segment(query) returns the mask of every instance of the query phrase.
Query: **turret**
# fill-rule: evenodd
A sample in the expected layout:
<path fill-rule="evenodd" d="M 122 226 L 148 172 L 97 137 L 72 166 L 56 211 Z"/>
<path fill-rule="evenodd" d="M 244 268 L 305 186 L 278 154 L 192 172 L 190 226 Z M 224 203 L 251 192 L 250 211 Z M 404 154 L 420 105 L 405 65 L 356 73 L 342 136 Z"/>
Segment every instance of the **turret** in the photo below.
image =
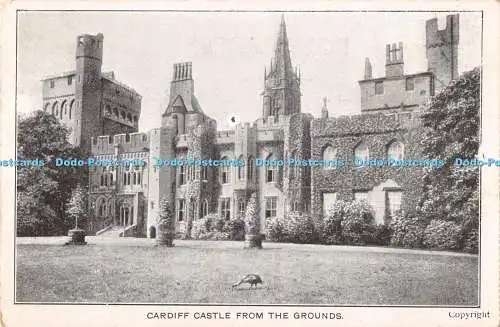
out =
<path fill-rule="evenodd" d="M 437 17 L 426 22 L 426 52 L 428 64 L 428 70 L 435 74 L 435 87 L 437 92 L 452 80 L 458 78 L 458 55 L 459 33 L 459 14 L 446 16 L 446 27 L 443 31 L 438 29 Z"/>
<path fill-rule="evenodd" d="M 78 36 L 76 41 L 76 80 L 75 91 L 76 109 L 71 128 L 76 135 L 81 135 L 76 145 L 80 145 L 84 151 L 90 151 L 90 137 L 93 135 L 98 135 L 102 134 L 102 123 L 101 104 L 102 92 L 101 71 L 103 52 L 103 35 L 100 33 L 96 35 L 88 35 L 86 34 Z"/>
<path fill-rule="evenodd" d="M 386 45 L 386 77 L 398 77 L 404 75 L 404 70 L 403 49 L 403 45 L 400 41 L 399 44 L 394 43 Z"/>

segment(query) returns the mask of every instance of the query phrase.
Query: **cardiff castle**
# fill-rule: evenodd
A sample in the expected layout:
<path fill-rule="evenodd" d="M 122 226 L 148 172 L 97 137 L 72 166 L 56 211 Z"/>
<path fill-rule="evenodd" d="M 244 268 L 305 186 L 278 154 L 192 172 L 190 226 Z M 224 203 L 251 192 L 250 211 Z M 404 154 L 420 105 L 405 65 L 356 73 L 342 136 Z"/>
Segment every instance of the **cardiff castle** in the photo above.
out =
<path fill-rule="evenodd" d="M 231 130 L 218 130 L 216 121 L 205 113 L 195 94 L 192 62 L 173 64 L 168 105 L 161 110 L 161 126 L 146 132 L 138 132 L 142 98 L 134 89 L 117 81 L 114 72 L 101 72 L 104 35 L 81 35 L 76 38 L 75 70 L 43 78 L 43 109 L 57 117 L 71 131 L 69 141 L 97 160 L 141 160 L 145 165 L 106 166 L 89 168 L 89 209 L 93 212 L 88 228 L 90 233 L 114 233 L 118 236 L 156 237 L 160 201 L 165 198 L 173 205 L 177 233 L 186 233 L 189 223 L 212 213 L 229 220 L 243 217 L 250 195 L 256 192 L 259 203 L 262 232 L 268 219 L 287 216 L 288 211 L 308 212 L 314 217 L 322 217 L 330 205 L 340 200 L 364 199 L 372 206 L 377 224 L 386 224 L 391 215 L 398 210 L 414 211 L 421 188 L 423 167 L 399 168 L 384 166 L 372 167 L 355 165 L 356 161 L 368 161 L 372 159 L 414 159 L 422 157 L 419 142 L 420 115 L 429 98 L 458 76 L 459 15 L 448 15 L 445 28 L 440 30 L 436 18 L 425 22 L 427 71 L 405 73 L 402 42 L 386 45 L 385 76 L 373 76 L 370 58 L 365 59 L 364 77 L 359 83 L 361 102 L 360 114 L 330 117 L 325 101 L 319 118 L 303 112 L 301 105 L 301 77 L 291 62 L 285 19 L 281 21 L 270 66 L 265 68 L 261 115 L 256 121 L 238 124 Z M 313 167 L 306 165 L 256 165 L 257 160 L 280 160 L 291 157 L 298 162 L 312 160 L 340 161 L 346 164 Z M 219 162 L 219 165 L 156 165 L 158 158 L 186 160 L 191 159 Z"/>

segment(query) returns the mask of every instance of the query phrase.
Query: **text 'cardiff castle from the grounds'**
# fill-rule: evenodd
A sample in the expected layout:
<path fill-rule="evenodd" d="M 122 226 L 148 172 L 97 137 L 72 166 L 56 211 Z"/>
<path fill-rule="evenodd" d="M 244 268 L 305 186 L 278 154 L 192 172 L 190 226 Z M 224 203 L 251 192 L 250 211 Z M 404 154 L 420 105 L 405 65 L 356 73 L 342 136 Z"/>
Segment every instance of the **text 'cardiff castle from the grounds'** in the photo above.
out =
<path fill-rule="evenodd" d="M 361 114 L 330 118 L 325 104 L 320 119 L 301 111 L 301 79 L 291 61 L 285 22 L 282 18 L 271 64 L 265 71 L 264 89 L 262 93 L 262 115 L 253 123 L 238 124 L 233 130 L 217 130 L 217 122 L 206 115 L 196 98 L 191 63 L 174 63 L 168 106 L 161 113 L 161 127 L 144 133 L 138 132 L 138 122 L 141 111 L 141 96 L 131 88 L 116 81 L 113 72 L 102 72 L 103 34 L 77 36 L 76 70 L 45 78 L 43 82 L 43 109 L 52 113 L 71 129 L 70 141 L 98 159 L 141 159 L 147 163 L 144 167 L 90 168 L 89 202 L 94 214 L 89 224 L 90 233 L 105 230 L 116 235 L 155 237 L 158 220 L 160 200 L 165 197 L 173 204 L 178 232 L 184 232 L 189 222 L 213 212 L 228 220 L 243 216 L 251 193 L 258 192 L 262 232 L 267 219 L 286 216 L 288 211 L 306 211 L 319 218 L 328 206 L 338 200 L 365 199 L 373 206 L 377 224 L 387 223 L 387 217 L 398 209 L 415 210 L 423 168 L 399 169 L 388 167 L 356 167 L 351 164 L 354 158 L 420 158 L 419 136 L 415 128 L 419 123 L 418 115 L 429 98 L 458 76 L 457 61 L 459 34 L 459 15 L 449 15 L 444 30 L 439 30 L 437 18 L 426 21 L 426 50 L 428 70 L 405 75 L 402 43 L 387 45 L 385 76 L 373 77 L 370 60 L 366 58 L 364 77 L 359 83 L 361 94 Z M 255 158 L 266 159 L 290 158 L 305 159 L 346 159 L 347 165 L 343 167 L 256 167 Z M 156 168 L 154 158 L 243 159 L 247 164 L 241 167 L 229 166 L 214 167 L 190 166 Z"/>

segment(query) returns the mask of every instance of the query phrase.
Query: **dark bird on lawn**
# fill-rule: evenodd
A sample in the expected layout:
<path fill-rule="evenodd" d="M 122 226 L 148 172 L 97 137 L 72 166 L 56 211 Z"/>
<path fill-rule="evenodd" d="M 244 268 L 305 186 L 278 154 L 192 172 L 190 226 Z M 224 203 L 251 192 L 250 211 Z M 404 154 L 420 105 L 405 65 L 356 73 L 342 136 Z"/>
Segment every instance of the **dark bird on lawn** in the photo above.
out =
<path fill-rule="evenodd" d="M 238 286 L 244 283 L 246 283 L 250 284 L 250 288 L 255 285 L 255 288 L 259 283 L 262 284 L 263 282 L 261 278 L 258 274 L 246 274 L 241 280 L 236 283 L 232 285 L 233 288 Z"/>

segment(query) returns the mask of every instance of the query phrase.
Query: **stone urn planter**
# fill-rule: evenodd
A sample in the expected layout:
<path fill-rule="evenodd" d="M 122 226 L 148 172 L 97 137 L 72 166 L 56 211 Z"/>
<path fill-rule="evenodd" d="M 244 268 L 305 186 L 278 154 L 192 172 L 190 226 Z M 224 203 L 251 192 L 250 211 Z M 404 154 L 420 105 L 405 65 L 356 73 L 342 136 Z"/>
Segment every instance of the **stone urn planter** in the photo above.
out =
<path fill-rule="evenodd" d="M 171 227 L 168 221 L 164 220 L 162 220 L 158 225 L 156 241 L 156 245 L 163 246 L 172 247 L 174 246 L 173 242 L 175 235 L 175 231 Z"/>
<path fill-rule="evenodd" d="M 84 230 L 77 227 L 75 227 L 75 228 L 68 231 L 68 241 L 64 244 L 69 245 L 84 245 L 88 243 L 85 240 L 85 238 L 86 234 Z"/>
<path fill-rule="evenodd" d="M 255 248 L 262 249 L 262 240 L 263 238 L 261 234 L 246 234 L 245 237 L 245 242 L 244 247 L 247 248 Z"/>

